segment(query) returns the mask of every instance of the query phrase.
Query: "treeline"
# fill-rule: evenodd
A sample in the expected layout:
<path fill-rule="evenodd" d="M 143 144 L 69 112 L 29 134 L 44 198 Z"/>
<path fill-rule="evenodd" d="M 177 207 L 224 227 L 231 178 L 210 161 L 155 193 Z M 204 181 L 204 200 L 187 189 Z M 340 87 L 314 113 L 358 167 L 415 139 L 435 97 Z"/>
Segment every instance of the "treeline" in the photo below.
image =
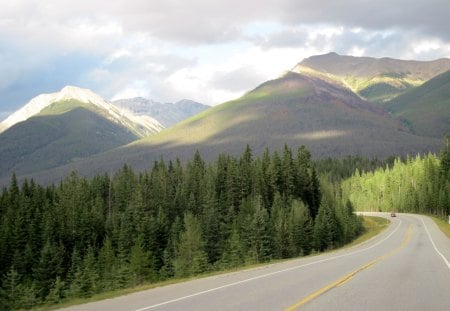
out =
<path fill-rule="evenodd" d="M 330 158 L 325 158 L 314 161 L 314 166 L 317 171 L 318 175 L 326 176 L 329 181 L 335 183 L 339 183 L 353 175 L 358 170 L 359 172 L 363 171 L 368 172 L 373 171 L 381 167 L 386 167 L 390 168 L 393 166 L 395 159 L 400 160 L 404 162 L 405 158 L 400 158 L 390 157 L 385 159 L 371 158 L 371 159 L 358 156 L 352 156 L 350 155 L 342 159 Z"/>
<path fill-rule="evenodd" d="M 299 256 L 336 247 L 350 241 L 362 231 L 361 220 L 353 214 L 353 205 L 343 202 L 339 185 L 326 182 L 321 186 L 308 151 L 303 146 L 294 152 L 286 146 L 281 152 L 266 152 L 260 157 L 254 157 L 248 146 L 239 158 L 221 154 L 214 163 L 206 164 L 198 152 L 185 166 L 178 161 L 166 163 L 162 160 L 154 163 L 150 171 L 136 174 L 126 165 L 113 176 L 100 175 L 88 180 L 73 173 L 57 186 L 43 187 L 30 180 L 19 186 L 14 175 L 9 186 L 3 189 L 0 198 L 0 272 L 1 278 L 0 305 L 7 309 L 28 308 L 39 304 L 59 302 L 67 298 L 86 297 L 102 292 L 177 277 L 185 277 L 208 271 L 224 269 L 281 258 Z"/>
<path fill-rule="evenodd" d="M 360 211 L 391 211 L 434 214 L 440 216 L 446 216 L 450 214 L 450 152 L 448 146 L 441 151 L 440 157 L 430 154 L 423 156 L 418 155 L 414 158 L 407 158 L 404 162 L 397 158 L 392 167 L 380 168 L 373 171 L 364 172 L 356 171 L 354 175 L 342 183 L 343 196 L 349 199 Z"/>

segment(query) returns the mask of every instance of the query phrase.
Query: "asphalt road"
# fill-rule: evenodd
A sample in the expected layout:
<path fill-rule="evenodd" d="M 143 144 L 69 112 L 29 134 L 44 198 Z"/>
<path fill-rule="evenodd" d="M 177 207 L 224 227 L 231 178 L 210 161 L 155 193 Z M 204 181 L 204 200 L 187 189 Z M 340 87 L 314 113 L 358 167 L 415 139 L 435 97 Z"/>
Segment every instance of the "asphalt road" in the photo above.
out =
<path fill-rule="evenodd" d="M 387 310 L 450 310 L 450 241 L 437 227 L 431 219 L 421 216 L 405 214 L 400 214 L 395 218 L 391 218 L 386 214 L 379 214 L 390 218 L 392 222 L 388 229 L 381 234 L 365 243 L 355 247 L 326 254 L 293 260 L 238 272 L 225 274 L 157 288 L 120 297 L 72 307 L 63 310 L 172 310 L 218 310 Z"/>

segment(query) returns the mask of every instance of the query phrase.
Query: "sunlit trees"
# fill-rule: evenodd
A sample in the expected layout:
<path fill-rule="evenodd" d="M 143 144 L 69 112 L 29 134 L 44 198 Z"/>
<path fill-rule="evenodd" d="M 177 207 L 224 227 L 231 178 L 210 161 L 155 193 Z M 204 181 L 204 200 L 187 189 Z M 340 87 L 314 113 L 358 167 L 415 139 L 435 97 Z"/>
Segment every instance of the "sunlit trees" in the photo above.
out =
<path fill-rule="evenodd" d="M 271 153 L 267 148 L 261 157 L 254 155 L 248 145 L 239 157 L 221 154 L 215 162 L 207 163 L 198 151 L 184 166 L 180 160 L 166 162 L 162 160 L 154 162 L 150 170 L 136 174 L 127 164 L 114 174 L 99 175 L 90 180 L 73 173 L 56 186 L 42 187 L 30 180 L 19 186 L 17 178 L 13 175 L 9 186 L 4 188 L 0 194 L 0 304 L 7 309 L 22 308 L 28 309 L 37 304 L 56 303 L 68 298 L 87 297 L 102 292 L 175 277 L 186 277 L 215 269 L 234 268 L 242 265 L 307 254 L 339 245 L 355 236 L 358 225 L 350 207 L 345 210 L 341 197 L 330 195 L 324 202 L 319 178 L 308 150 L 302 146 L 294 153 L 286 144 L 282 150 Z M 449 195 L 441 190 L 434 201 L 443 209 L 447 207 Z M 423 188 L 435 190 L 427 184 Z"/>

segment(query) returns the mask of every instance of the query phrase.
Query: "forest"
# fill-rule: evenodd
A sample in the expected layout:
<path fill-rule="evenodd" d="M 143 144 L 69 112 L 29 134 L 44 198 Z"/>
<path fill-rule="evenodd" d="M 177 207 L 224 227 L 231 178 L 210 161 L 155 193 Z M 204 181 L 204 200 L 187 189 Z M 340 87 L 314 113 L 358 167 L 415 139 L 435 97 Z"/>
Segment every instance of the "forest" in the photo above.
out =
<path fill-rule="evenodd" d="M 136 173 L 127 165 L 113 175 L 104 174 L 88 179 L 73 173 L 56 185 L 42 186 L 29 179 L 19 184 L 14 174 L 8 187 L 4 187 L 0 196 L 0 305 L 7 310 L 53 304 L 79 297 L 89 297 L 98 293 L 176 278 L 188 277 L 206 272 L 219 271 L 272 260 L 302 256 L 335 248 L 351 241 L 363 232 L 362 219 L 354 214 L 354 209 L 363 210 L 414 212 L 448 215 L 450 211 L 450 153 L 447 147 L 439 156 L 429 155 L 406 159 L 370 160 L 354 157 L 341 160 L 327 159 L 313 162 L 309 151 L 303 146 L 294 151 L 285 145 L 283 150 L 271 152 L 267 149 L 261 156 L 254 156 L 248 145 L 239 157 L 222 154 L 214 162 L 206 163 L 198 151 L 188 163 L 161 160 L 149 164 L 149 171 Z"/>
<path fill-rule="evenodd" d="M 441 152 L 440 160 L 436 155 L 430 154 L 424 156 L 408 157 L 404 160 L 396 159 L 392 167 L 380 167 L 373 171 L 362 172 L 356 171 L 353 176 L 342 183 L 343 196 L 349 199 L 359 211 L 377 211 L 388 212 L 392 211 L 428 214 L 444 217 L 450 214 L 450 178 L 449 174 L 450 160 L 450 154 L 447 150 Z"/>

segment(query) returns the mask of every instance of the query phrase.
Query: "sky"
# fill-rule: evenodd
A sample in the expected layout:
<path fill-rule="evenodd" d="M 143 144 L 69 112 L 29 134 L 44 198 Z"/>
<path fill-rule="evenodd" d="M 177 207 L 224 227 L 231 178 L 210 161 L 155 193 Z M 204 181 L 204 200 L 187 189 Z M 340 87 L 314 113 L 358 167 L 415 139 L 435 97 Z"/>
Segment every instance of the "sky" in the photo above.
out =
<path fill-rule="evenodd" d="M 345 55 L 427 60 L 450 56 L 450 23 L 448 17 L 450 2 L 445 0 L 216 0 L 0 0 L 0 121 L 38 94 L 56 92 L 68 84 L 90 89 L 108 100 L 141 96 L 162 102 L 174 102 L 186 98 L 210 105 L 215 105 L 238 97 L 265 81 L 276 78 L 293 67 L 304 58 L 333 51 Z"/>

